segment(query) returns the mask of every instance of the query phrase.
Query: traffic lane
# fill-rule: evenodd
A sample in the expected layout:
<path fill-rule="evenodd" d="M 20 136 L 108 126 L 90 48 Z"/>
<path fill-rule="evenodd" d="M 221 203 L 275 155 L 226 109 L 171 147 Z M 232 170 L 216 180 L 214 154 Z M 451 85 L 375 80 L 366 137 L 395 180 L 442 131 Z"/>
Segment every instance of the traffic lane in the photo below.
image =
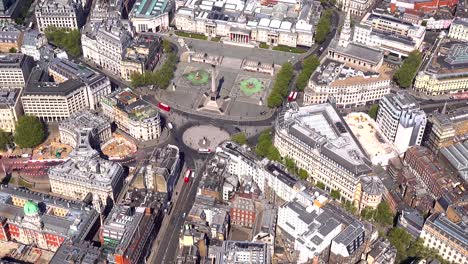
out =
<path fill-rule="evenodd" d="M 195 197 L 199 182 L 200 182 L 202 174 L 205 168 L 205 164 L 199 169 L 197 168 L 195 180 L 191 181 L 190 188 L 184 188 L 184 191 L 179 193 L 179 196 L 171 214 L 170 222 L 166 228 L 162 241 L 169 241 L 167 244 L 159 246 L 157 254 L 152 263 L 171 263 L 176 254 L 176 251 L 178 247 L 178 239 L 174 239 L 176 235 L 178 236 L 185 220 L 182 216 L 185 212 L 187 215 L 195 200 Z M 195 167 L 198 160 L 192 159 L 192 166 Z M 176 218 L 174 221 L 174 217 Z"/>

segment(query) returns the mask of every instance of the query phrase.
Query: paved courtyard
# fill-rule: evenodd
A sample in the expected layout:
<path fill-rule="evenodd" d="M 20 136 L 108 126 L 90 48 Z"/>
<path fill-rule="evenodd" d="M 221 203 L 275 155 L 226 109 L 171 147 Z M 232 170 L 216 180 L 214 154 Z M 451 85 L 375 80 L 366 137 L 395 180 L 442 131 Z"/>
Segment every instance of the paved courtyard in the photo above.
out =
<path fill-rule="evenodd" d="M 204 149 L 211 149 L 212 151 L 222 142 L 229 139 L 230 137 L 229 133 L 222 129 L 214 126 L 208 125 L 203 125 L 199 126 L 195 126 L 188 129 L 184 132 L 183 136 L 183 140 L 184 144 L 193 149 L 196 150 L 203 148 Z"/>
<path fill-rule="evenodd" d="M 241 69 L 242 60 L 234 58 L 224 58 L 222 64 L 216 67 L 215 76 L 215 83 L 219 97 L 218 101 L 222 103 L 222 111 L 221 115 L 230 116 L 239 118 L 261 116 L 263 112 L 269 111 L 266 105 L 266 100 L 272 88 L 274 76 L 268 74 L 245 71 Z M 212 68 L 210 64 L 180 62 L 174 78 L 174 87 L 170 86 L 167 90 L 163 90 L 160 95 L 164 100 L 167 103 L 185 111 L 193 112 L 208 111 L 206 110 L 200 110 L 206 100 L 205 93 L 209 93 L 211 89 L 211 82 Z"/>

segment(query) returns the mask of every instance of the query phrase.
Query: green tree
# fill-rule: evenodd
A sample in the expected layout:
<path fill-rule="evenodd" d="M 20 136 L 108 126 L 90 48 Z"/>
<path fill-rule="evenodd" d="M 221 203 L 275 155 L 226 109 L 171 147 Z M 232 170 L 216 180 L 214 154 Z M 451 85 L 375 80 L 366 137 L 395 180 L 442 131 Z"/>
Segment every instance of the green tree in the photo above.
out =
<path fill-rule="evenodd" d="M 341 195 L 339 190 L 332 190 L 330 193 L 330 195 L 333 199 L 338 200 L 341 198 Z"/>
<path fill-rule="evenodd" d="M 383 225 L 392 225 L 394 216 L 387 202 L 383 201 L 377 206 L 374 219 L 375 219 L 376 222 L 379 223 Z"/>
<path fill-rule="evenodd" d="M 301 91 L 304 91 L 305 87 L 306 87 L 310 77 L 316 69 L 320 64 L 320 62 L 318 58 L 314 55 L 312 55 L 304 60 L 303 63 L 303 67 L 301 72 L 298 76 L 296 80 L 296 88 Z"/>
<path fill-rule="evenodd" d="M 411 243 L 412 239 L 411 235 L 404 230 L 403 228 L 397 227 L 398 228 L 394 228 L 388 233 L 388 238 L 390 242 L 397 250 L 397 263 L 401 262 L 407 258 L 407 251 Z"/>
<path fill-rule="evenodd" d="M 361 212 L 361 217 L 365 219 L 365 220 L 372 221 L 374 219 L 375 213 L 376 211 L 373 209 L 369 207 L 365 207 Z"/>
<path fill-rule="evenodd" d="M 63 28 L 51 27 L 45 28 L 45 33 L 48 41 L 53 43 L 61 49 L 65 50 L 69 54 L 74 57 L 78 57 L 81 53 L 81 35 L 79 30 L 71 30 Z"/>
<path fill-rule="evenodd" d="M 166 53 L 170 53 L 172 50 L 171 42 L 165 39 L 164 38 L 162 44 L 164 52 Z"/>
<path fill-rule="evenodd" d="M 409 88 L 412 84 L 413 80 L 416 75 L 420 65 L 422 61 L 422 55 L 419 51 L 415 50 L 409 54 L 408 58 L 406 58 L 403 62 L 402 66 L 395 72 L 393 77 L 400 87 L 405 88 Z"/>
<path fill-rule="evenodd" d="M 12 137 L 11 133 L 6 132 L 0 129 L 0 150 L 6 150 L 8 145 L 12 143 Z"/>
<path fill-rule="evenodd" d="M 12 47 L 9 49 L 9 53 L 17 53 L 17 49 L 14 47 Z"/>
<path fill-rule="evenodd" d="M 370 108 L 368 114 L 372 119 L 376 120 L 379 107 L 379 105 L 377 104 L 373 104 Z"/>
<path fill-rule="evenodd" d="M 142 74 L 138 73 L 132 73 L 130 77 L 132 86 L 139 87 L 149 85 L 153 85 L 158 88 L 165 89 L 169 86 L 174 75 L 174 73 L 177 63 L 177 57 L 174 53 L 170 53 L 160 69 L 154 72 L 150 72 L 148 71 Z"/>
<path fill-rule="evenodd" d="M 271 144 L 268 150 L 268 153 L 267 158 L 270 160 L 275 161 L 279 161 L 281 160 L 281 156 L 279 150 L 272 144 Z"/>
<path fill-rule="evenodd" d="M 356 215 L 357 211 L 357 209 L 352 202 L 346 201 L 345 202 L 343 205 L 344 209 L 348 212 L 354 215 Z"/>
<path fill-rule="evenodd" d="M 241 145 L 245 145 L 248 144 L 246 135 L 244 135 L 246 134 L 242 132 L 237 134 L 236 134 L 231 137 L 231 140 Z"/>
<path fill-rule="evenodd" d="M 294 173 L 296 169 L 296 164 L 294 160 L 288 157 L 285 157 L 284 160 L 284 164 L 289 171 Z"/>
<path fill-rule="evenodd" d="M 324 190 L 325 190 L 325 184 L 319 181 L 315 184 L 316 187 L 321 189 Z"/>
<path fill-rule="evenodd" d="M 324 42 L 326 39 L 328 34 L 329 34 L 331 27 L 331 22 L 330 24 L 332 14 L 332 10 L 328 9 L 323 12 L 318 24 L 317 25 L 315 33 L 315 41 L 320 44 Z"/>
<path fill-rule="evenodd" d="M 299 172 L 298 175 L 301 180 L 307 180 L 309 176 L 307 171 L 301 168 L 300 170 L 299 168 Z"/>
<path fill-rule="evenodd" d="M 267 103 L 268 107 L 273 108 L 277 107 L 281 105 L 284 98 L 288 95 L 289 91 L 289 85 L 294 73 L 294 69 L 291 63 L 284 63 L 281 68 L 276 77 L 274 85 L 271 92 L 267 99 Z"/>
<path fill-rule="evenodd" d="M 45 140 L 46 132 L 43 124 L 37 117 L 33 116 L 21 116 L 18 120 L 16 126 L 16 130 L 14 134 L 14 141 L 19 147 L 24 148 L 29 148 L 34 147 L 40 144 Z"/>

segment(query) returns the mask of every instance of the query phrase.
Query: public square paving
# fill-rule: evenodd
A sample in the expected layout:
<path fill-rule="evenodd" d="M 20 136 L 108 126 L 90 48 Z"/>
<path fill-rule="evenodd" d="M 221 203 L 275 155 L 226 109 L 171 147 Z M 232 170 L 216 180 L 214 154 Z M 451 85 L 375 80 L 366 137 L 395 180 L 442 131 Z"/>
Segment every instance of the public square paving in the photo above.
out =
<path fill-rule="evenodd" d="M 228 132 L 220 128 L 214 126 L 208 125 L 202 125 L 198 126 L 191 127 L 185 131 L 182 137 L 184 144 L 189 147 L 195 150 L 202 149 L 210 149 L 213 151 L 218 145 L 224 141 L 229 139 L 230 137 Z"/>
<path fill-rule="evenodd" d="M 215 77 L 216 79 L 216 87 L 220 100 L 224 101 L 223 114 L 228 116 L 241 118 L 247 116 L 253 117 L 260 116 L 262 112 L 267 111 L 266 100 L 271 90 L 274 76 L 268 74 L 245 71 L 241 69 L 242 60 L 229 58 L 224 58 L 222 64 L 216 67 Z M 212 66 L 209 64 L 180 62 L 175 73 L 174 81 L 174 85 L 161 92 L 161 98 L 170 105 L 173 105 L 180 109 L 192 112 L 204 111 L 206 110 L 198 110 L 205 100 L 204 93 L 208 93 L 211 88 L 211 82 Z"/>

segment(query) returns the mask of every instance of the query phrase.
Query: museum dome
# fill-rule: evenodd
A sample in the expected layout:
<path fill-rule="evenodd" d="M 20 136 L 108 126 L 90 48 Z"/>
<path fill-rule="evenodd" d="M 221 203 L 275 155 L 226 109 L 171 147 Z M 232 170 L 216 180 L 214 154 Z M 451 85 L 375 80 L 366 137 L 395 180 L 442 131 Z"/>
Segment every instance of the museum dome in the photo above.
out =
<path fill-rule="evenodd" d="M 24 214 L 30 216 L 38 213 L 39 209 L 38 205 L 34 202 L 30 200 L 25 203 L 23 208 L 24 212 Z"/>

